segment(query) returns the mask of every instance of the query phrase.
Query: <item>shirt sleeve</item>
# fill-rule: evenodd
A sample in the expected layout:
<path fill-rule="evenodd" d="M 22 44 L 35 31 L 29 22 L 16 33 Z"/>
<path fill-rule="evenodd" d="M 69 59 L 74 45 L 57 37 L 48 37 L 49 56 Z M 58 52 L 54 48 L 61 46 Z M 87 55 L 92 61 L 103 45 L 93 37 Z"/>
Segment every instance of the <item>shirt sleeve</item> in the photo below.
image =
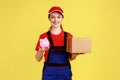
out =
<path fill-rule="evenodd" d="M 68 33 L 67 37 L 70 38 L 74 37 L 73 36 L 72 34 L 68 32 Z"/>
<path fill-rule="evenodd" d="M 36 45 L 35 50 L 38 51 L 40 46 L 40 42 L 38 41 L 41 39 L 43 39 L 48 36 L 46 35 L 48 34 L 44 33 L 40 35 Z"/>

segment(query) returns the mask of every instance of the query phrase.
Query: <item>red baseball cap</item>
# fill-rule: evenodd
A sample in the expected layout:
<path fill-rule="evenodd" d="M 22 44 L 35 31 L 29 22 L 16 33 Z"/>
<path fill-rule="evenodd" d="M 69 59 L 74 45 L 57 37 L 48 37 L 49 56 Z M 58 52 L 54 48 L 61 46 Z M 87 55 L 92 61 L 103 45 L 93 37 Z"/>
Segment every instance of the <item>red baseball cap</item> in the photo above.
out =
<path fill-rule="evenodd" d="M 54 12 L 59 12 L 63 17 L 64 15 L 63 10 L 59 7 L 58 6 L 54 6 L 49 10 L 48 15 L 49 15 Z"/>

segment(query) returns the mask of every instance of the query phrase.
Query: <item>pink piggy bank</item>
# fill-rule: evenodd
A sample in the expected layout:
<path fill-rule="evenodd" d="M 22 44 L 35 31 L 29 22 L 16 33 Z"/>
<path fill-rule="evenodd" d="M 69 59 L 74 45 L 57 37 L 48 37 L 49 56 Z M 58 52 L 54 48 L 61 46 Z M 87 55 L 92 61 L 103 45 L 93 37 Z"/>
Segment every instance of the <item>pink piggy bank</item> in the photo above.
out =
<path fill-rule="evenodd" d="M 40 41 L 40 45 L 42 49 L 45 49 L 46 47 L 49 48 L 50 44 L 47 38 L 42 39 L 38 40 Z"/>

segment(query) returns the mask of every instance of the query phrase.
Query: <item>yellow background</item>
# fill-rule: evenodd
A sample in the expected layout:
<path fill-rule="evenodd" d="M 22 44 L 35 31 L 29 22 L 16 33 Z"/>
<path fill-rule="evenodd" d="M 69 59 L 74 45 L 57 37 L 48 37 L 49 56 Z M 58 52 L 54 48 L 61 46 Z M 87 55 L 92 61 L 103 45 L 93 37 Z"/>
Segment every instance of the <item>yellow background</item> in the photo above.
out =
<path fill-rule="evenodd" d="M 92 53 L 78 56 L 75 60 L 71 62 L 72 66 L 73 76 L 73 80 L 120 80 L 120 1 L 118 0 L 0 0 L 0 80 L 41 80 L 43 61 L 39 62 L 38 63 L 35 59 L 35 47 L 40 34 L 46 31 L 47 31 L 50 26 L 50 24 L 47 17 L 47 13 L 51 6 L 52 6 L 56 5 L 61 7 L 64 11 L 65 17 L 62 24 L 65 31 L 71 32 L 74 36 L 75 37 L 87 37 L 92 38 Z"/>

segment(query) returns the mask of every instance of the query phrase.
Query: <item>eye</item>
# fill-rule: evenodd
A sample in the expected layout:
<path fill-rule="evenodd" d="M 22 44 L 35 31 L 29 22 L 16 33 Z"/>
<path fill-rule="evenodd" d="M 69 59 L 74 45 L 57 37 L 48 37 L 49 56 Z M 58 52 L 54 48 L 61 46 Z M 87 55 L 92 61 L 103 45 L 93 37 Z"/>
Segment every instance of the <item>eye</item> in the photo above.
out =
<path fill-rule="evenodd" d="M 61 18 L 61 16 L 58 16 L 58 18 Z"/>
<path fill-rule="evenodd" d="M 55 18 L 53 17 L 55 16 L 51 16 L 51 19 Z"/>
<path fill-rule="evenodd" d="M 56 18 L 62 18 L 62 16 L 60 15 Z"/>
<path fill-rule="evenodd" d="M 50 17 L 51 19 L 55 18 L 52 14 Z"/>

